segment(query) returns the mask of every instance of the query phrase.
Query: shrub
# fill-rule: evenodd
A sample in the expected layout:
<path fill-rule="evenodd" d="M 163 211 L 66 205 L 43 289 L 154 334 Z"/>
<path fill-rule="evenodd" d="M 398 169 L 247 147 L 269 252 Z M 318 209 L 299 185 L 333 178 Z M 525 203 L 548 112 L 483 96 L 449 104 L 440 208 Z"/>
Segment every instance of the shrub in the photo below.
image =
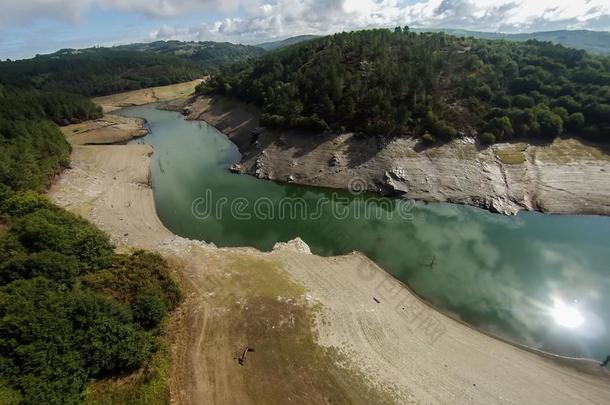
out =
<path fill-rule="evenodd" d="M 113 297 L 122 302 L 133 303 L 140 294 L 153 292 L 159 294 L 168 310 L 172 310 L 181 302 L 182 298 L 179 288 L 170 275 L 167 262 L 159 255 L 143 251 L 139 251 L 129 255 L 116 255 L 112 266 L 108 269 L 99 272 L 86 275 L 81 278 L 83 285 L 96 291 L 102 292 Z"/>
<path fill-rule="evenodd" d="M 583 114 L 579 112 L 577 112 L 569 115 L 567 120 L 566 123 L 566 128 L 572 131 L 574 131 L 578 132 L 582 131 L 585 123 L 585 119 Z"/>
<path fill-rule="evenodd" d="M 490 145 L 495 143 L 496 141 L 496 137 L 491 133 L 489 132 L 485 132 L 481 134 L 480 133 L 479 138 L 482 144 L 486 145 Z"/>
<path fill-rule="evenodd" d="M 266 126 L 270 128 L 278 128 L 284 126 L 286 122 L 285 118 L 279 115 L 273 114 L 268 114 L 262 113 L 259 120 L 262 126 Z"/>
<path fill-rule="evenodd" d="M 132 305 L 132 310 L 135 321 L 145 329 L 150 329 L 156 327 L 161 322 L 167 311 L 167 309 L 162 297 L 161 297 L 156 293 L 151 291 L 149 292 L 144 292 L 137 295 Z"/>
<path fill-rule="evenodd" d="M 68 256 L 52 251 L 43 251 L 27 255 L 21 254 L 12 258 L 0 267 L 0 284 L 7 284 L 15 280 L 22 279 L 27 279 L 37 277 L 43 277 L 55 281 L 60 284 L 72 286 L 79 272 L 79 262 L 74 256 Z"/>
<path fill-rule="evenodd" d="M 82 271 L 91 271 L 101 269 L 111 264 L 113 253 L 113 248 L 109 241 L 108 236 L 83 219 L 66 211 L 55 210 L 43 208 L 16 219 L 11 232 L 15 234 L 25 248 L 32 252 L 39 252 L 48 250 L 60 253 L 67 256 L 72 255 L 76 256 L 80 262 Z"/>

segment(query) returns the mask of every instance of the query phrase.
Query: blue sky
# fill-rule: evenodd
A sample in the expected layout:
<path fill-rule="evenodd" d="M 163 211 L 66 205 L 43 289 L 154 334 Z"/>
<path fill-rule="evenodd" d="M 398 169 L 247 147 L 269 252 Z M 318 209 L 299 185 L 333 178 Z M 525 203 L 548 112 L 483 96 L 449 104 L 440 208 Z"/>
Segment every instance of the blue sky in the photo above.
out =
<path fill-rule="evenodd" d="M 455 28 L 507 32 L 526 32 L 559 29 L 583 29 L 610 30 L 610 0 L 555 0 L 551 2 L 536 0 L 21 0 L 0 0 L 0 59 L 30 57 L 37 53 L 49 53 L 61 48 L 72 48 L 142 42 L 164 39 L 199 40 L 219 40 L 250 44 L 302 34 L 323 34 L 346 30 L 374 27 L 392 27 L 398 25 L 408 25 L 427 28 Z"/>

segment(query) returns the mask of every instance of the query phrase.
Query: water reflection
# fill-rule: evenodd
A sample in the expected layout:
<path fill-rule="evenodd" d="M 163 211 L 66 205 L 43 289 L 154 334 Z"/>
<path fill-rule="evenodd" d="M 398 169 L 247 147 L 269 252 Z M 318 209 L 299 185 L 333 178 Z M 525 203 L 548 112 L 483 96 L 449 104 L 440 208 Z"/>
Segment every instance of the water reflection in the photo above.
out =
<path fill-rule="evenodd" d="M 155 110 L 150 107 L 138 107 L 124 111 L 129 115 L 147 118 L 153 132 L 142 141 L 154 145 L 156 163 L 151 168 L 157 211 L 168 228 L 185 237 L 207 240 L 221 246 L 238 246 L 249 245 L 268 251 L 274 243 L 299 236 L 307 242 L 314 253 L 325 255 L 343 254 L 355 250 L 361 251 L 436 305 L 458 316 L 465 321 L 514 340 L 550 351 L 569 355 L 604 358 L 610 348 L 607 326 L 610 322 L 610 279 L 607 266 L 610 261 L 610 218 L 575 216 L 552 216 L 530 213 L 509 217 L 492 214 L 475 208 L 446 204 L 415 204 L 411 209 L 409 219 L 396 215 L 399 205 L 395 202 L 377 207 L 383 215 L 368 219 L 359 214 L 366 202 L 378 197 L 366 195 L 355 197 L 339 191 L 340 200 L 331 198 L 337 191 L 281 184 L 229 173 L 226 167 L 240 158 L 236 147 L 214 128 L 183 121 L 178 114 Z M 316 220 L 265 218 L 252 217 L 249 221 L 236 220 L 226 207 L 219 217 L 196 219 L 191 213 L 193 200 L 205 195 L 206 190 L 212 190 L 214 199 L 244 198 L 251 203 L 248 213 L 253 214 L 254 201 L 265 198 L 276 213 L 283 198 L 301 198 L 310 212 L 315 210 L 321 199 L 333 200 Z M 348 209 L 347 219 L 338 219 L 332 209 Z"/>

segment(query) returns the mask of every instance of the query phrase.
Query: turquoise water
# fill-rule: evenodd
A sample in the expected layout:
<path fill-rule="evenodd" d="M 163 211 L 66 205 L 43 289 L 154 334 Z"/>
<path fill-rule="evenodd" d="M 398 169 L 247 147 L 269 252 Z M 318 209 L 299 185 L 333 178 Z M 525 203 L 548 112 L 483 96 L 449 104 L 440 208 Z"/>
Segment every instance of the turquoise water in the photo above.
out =
<path fill-rule="evenodd" d="M 230 164 L 239 161 L 239 151 L 222 133 L 204 123 L 184 121 L 178 113 L 156 110 L 153 105 L 123 109 L 123 115 L 141 117 L 147 120 L 152 133 L 137 141 L 153 145 L 155 149 L 151 170 L 157 212 L 164 224 L 177 235 L 212 242 L 219 246 L 252 246 L 268 251 L 276 241 L 287 241 L 299 235 L 318 255 L 336 255 L 359 250 L 434 304 L 473 325 L 521 343 L 564 355 L 603 358 L 610 352 L 610 276 L 610 218 L 590 216 L 554 216 L 535 213 L 522 213 L 514 217 L 506 217 L 470 207 L 447 204 L 428 204 L 382 199 L 377 196 L 278 183 L 230 173 L 227 169 Z"/>

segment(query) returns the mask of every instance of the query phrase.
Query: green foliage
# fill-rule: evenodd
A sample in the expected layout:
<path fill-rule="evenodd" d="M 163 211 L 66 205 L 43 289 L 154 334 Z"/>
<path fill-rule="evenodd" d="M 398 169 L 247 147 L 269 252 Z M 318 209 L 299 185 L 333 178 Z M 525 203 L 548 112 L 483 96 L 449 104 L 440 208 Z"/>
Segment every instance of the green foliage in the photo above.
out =
<path fill-rule="evenodd" d="M 265 50 L 259 47 L 238 44 L 213 42 L 209 41 L 199 42 L 183 42 L 175 40 L 169 41 L 157 41 L 149 43 L 139 43 L 119 46 L 114 48 L 120 50 L 124 50 L 146 52 L 177 57 L 191 61 L 198 65 L 205 71 L 209 71 L 249 58 L 261 56 Z"/>
<path fill-rule="evenodd" d="M 157 255 L 141 252 L 130 255 L 114 256 L 108 237 L 83 219 L 53 205 L 48 199 L 33 192 L 17 192 L 4 199 L 1 211 L 10 227 L 0 232 L 0 368 L 3 378 L 0 393 L 5 391 L 22 404 L 54 404 L 79 403 L 84 388 L 92 377 L 131 371 L 148 361 L 157 346 L 155 331 L 144 331 L 156 328 L 168 309 L 176 307 L 181 298 L 179 289 L 171 278 L 167 262 Z"/>
<path fill-rule="evenodd" d="M 495 135 L 489 132 L 483 132 L 479 137 L 480 140 L 482 144 L 486 145 L 490 145 L 495 143 L 496 142 L 496 138 Z"/>
<path fill-rule="evenodd" d="M 566 123 L 566 128 L 572 131 L 577 132 L 582 132 L 585 121 L 584 115 L 582 113 L 578 112 L 579 113 L 574 113 L 569 115 Z"/>
<path fill-rule="evenodd" d="M 144 294 L 156 294 L 162 299 L 163 303 L 168 310 L 174 309 L 182 299 L 181 292 L 169 273 L 167 262 L 160 255 L 144 251 L 137 251 L 130 255 L 117 255 L 111 267 L 105 270 L 86 275 L 81 280 L 86 287 L 113 297 L 119 301 L 131 304 L 135 302 L 136 298 Z"/>
<path fill-rule="evenodd" d="M 23 245 L 33 252 L 39 252 L 48 250 L 66 255 L 73 255 L 79 260 L 82 271 L 96 270 L 109 266 L 112 260 L 113 249 L 107 236 L 83 219 L 71 213 L 61 210 L 52 210 L 44 208 L 15 219 L 11 230 L 17 237 Z"/>
<path fill-rule="evenodd" d="M 43 278 L 16 281 L 0 289 L 0 330 L 2 334 L 0 341 L 0 364 L 4 376 L 23 396 L 23 403 L 32 404 L 40 403 L 51 404 L 77 403 L 89 377 L 117 370 L 129 370 L 138 367 L 150 354 L 154 344 L 151 336 L 134 326 L 128 307 L 91 292 L 64 290 L 51 281 Z"/>
<path fill-rule="evenodd" d="M 44 277 L 66 286 L 72 286 L 79 273 L 79 263 L 76 257 L 64 255 L 60 253 L 51 251 L 43 251 L 29 254 L 14 255 L 10 260 L 0 264 L 0 285 L 4 285 L 16 280 L 23 279 L 28 279 L 38 277 Z"/>
<path fill-rule="evenodd" d="M 201 76 L 204 70 L 196 64 L 183 58 L 149 52 L 140 52 L 127 50 L 103 48 L 91 48 L 82 50 L 64 50 L 48 55 L 40 55 L 34 58 L 10 62 L 0 62 L 0 82 L 24 89 L 35 89 L 44 91 L 48 94 L 60 91 L 59 95 L 50 97 L 65 99 L 65 93 L 79 94 L 86 96 L 97 96 L 193 80 Z"/>
<path fill-rule="evenodd" d="M 451 140 L 461 133 L 468 134 L 490 132 L 498 141 L 518 137 L 551 139 L 561 134 L 571 114 L 582 114 L 584 123 L 573 121 L 576 135 L 600 139 L 610 125 L 610 58 L 591 55 L 584 52 L 545 42 L 531 41 L 520 43 L 454 37 L 440 33 L 415 33 L 409 30 L 368 30 L 341 34 L 315 39 L 270 53 L 258 59 L 244 61 L 225 68 L 199 89 L 200 92 L 234 96 L 259 105 L 262 109 L 261 124 L 272 127 L 304 127 L 319 130 L 327 126 L 334 131 L 344 128 L 351 131 L 395 135 L 421 135 L 427 131 L 440 140 Z"/>
<path fill-rule="evenodd" d="M 44 56 L 25 61 L 0 63 L 0 210 L 0 370 L 0 399 L 3 403 L 46 404 L 69 404 L 80 403 L 84 387 L 94 377 L 130 371 L 144 365 L 157 347 L 156 330 L 144 331 L 155 327 L 168 309 L 174 308 L 180 300 L 180 291 L 171 278 L 165 261 L 159 257 L 140 253 L 130 256 L 115 257 L 108 236 L 83 219 L 58 207 L 37 192 L 45 189 L 51 177 L 68 164 L 70 147 L 55 124 L 67 124 L 100 117 L 103 111 L 84 96 L 75 94 L 95 95 L 190 79 L 202 70 L 190 62 L 160 55 L 102 50 Z M 83 278 L 97 273 L 115 277 L 102 291 L 94 291 Z M 130 283 L 128 289 L 133 295 L 127 301 L 118 299 L 124 295 L 122 280 Z M 137 297 L 137 320 L 133 316 L 131 305 Z"/>
<path fill-rule="evenodd" d="M 132 305 L 132 311 L 134 315 L 134 318 L 139 325 L 146 329 L 150 329 L 156 327 L 161 322 L 167 311 L 163 298 L 154 292 L 144 292 L 137 295 Z"/>
<path fill-rule="evenodd" d="M 495 140 L 502 140 L 511 137 L 514 133 L 510 119 L 506 116 L 494 118 L 488 122 L 487 127 L 488 132 L 491 132 L 494 136 Z"/>

